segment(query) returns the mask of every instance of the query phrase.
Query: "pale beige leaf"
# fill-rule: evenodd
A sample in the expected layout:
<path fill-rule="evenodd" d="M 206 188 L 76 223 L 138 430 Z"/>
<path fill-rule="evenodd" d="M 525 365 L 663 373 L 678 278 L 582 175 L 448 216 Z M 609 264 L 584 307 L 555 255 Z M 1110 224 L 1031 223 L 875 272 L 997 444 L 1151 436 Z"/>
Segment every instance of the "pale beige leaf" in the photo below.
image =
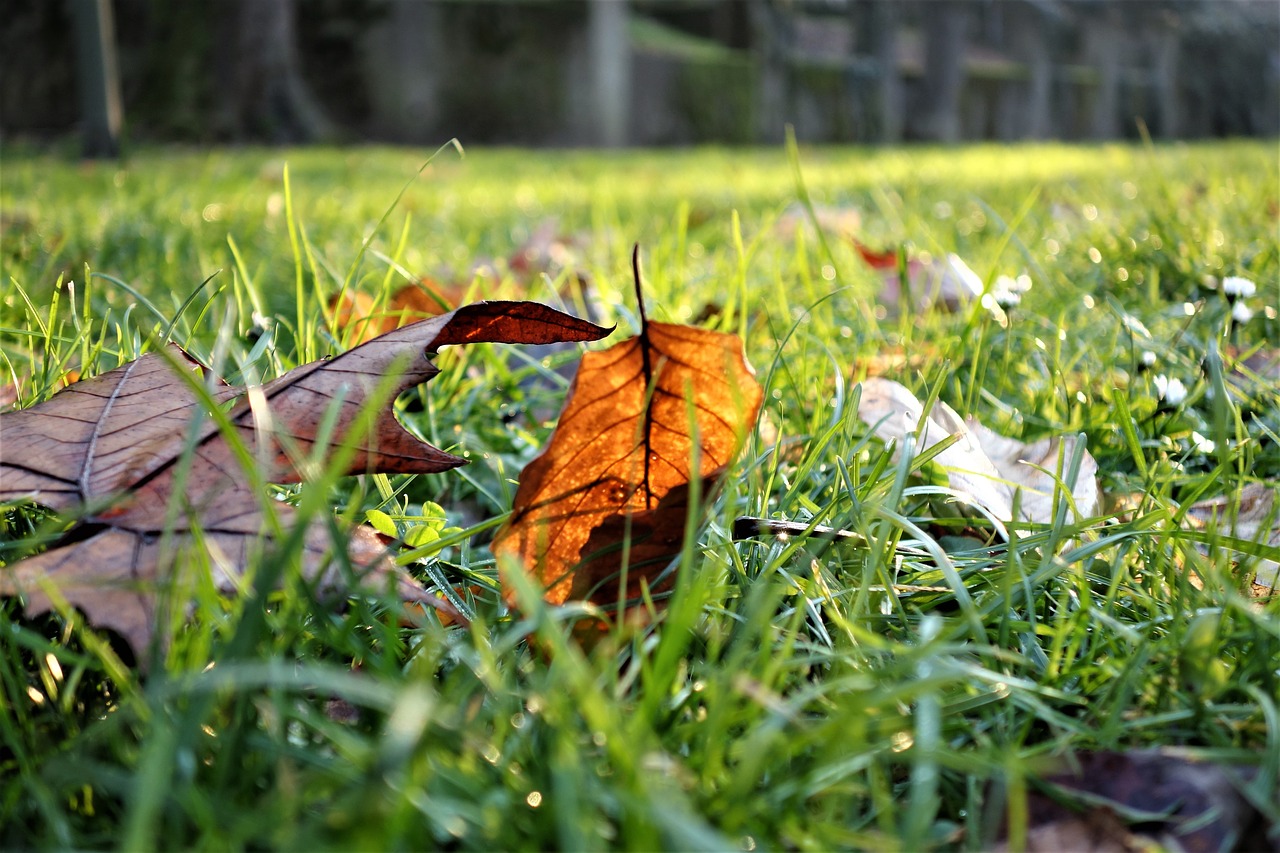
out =
<path fill-rule="evenodd" d="M 996 433 L 971 416 L 964 421 L 982 449 L 1011 487 L 1022 489 L 1021 508 L 1024 519 L 1048 524 L 1052 519 L 1058 479 L 1066 482 L 1069 466 L 1077 447 L 1084 440 L 1078 436 L 1044 438 L 1028 444 Z M 1075 480 L 1069 483 L 1077 517 L 1088 518 L 1097 515 L 1100 507 L 1100 495 L 1097 483 L 1098 464 L 1087 449 L 1082 446 L 1080 466 Z"/>
<path fill-rule="evenodd" d="M 955 443 L 941 451 L 933 460 L 946 472 L 950 486 L 1003 522 L 1013 521 L 1014 490 L 1021 490 L 1019 519 L 1042 524 L 1052 523 L 1054 502 L 1063 499 L 1055 477 L 1061 470 L 1063 479 L 1079 438 L 1071 436 L 1037 441 L 1030 444 L 998 435 L 973 418 L 963 419 L 946 403 L 938 401 L 925 419 L 922 403 L 901 384 L 878 376 L 864 380 L 858 415 L 883 441 L 894 441 L 900 449 L 908 435 L 919 435 L 919 450 L 924 451 L 955 435 Z M 1097 464 L 1084 448 L 1077 478 L 1069 485 L 1078 518 L 1088 518 L 1097 513 L 1099 502 L 1096 480 Z"/>

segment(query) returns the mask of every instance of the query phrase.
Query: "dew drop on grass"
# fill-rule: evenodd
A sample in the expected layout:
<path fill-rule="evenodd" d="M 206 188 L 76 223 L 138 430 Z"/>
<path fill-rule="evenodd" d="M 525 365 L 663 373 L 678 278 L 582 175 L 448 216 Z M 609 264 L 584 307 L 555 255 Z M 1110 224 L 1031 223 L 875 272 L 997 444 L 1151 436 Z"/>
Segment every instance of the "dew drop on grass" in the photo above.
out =
<path fill-rule="evenodd" d="M 1088 250 L 1088 256 L 1092 262 L 1096 264 L 1101 262 L 1101 252 L 1095 247 L 1090 247 Z"/>

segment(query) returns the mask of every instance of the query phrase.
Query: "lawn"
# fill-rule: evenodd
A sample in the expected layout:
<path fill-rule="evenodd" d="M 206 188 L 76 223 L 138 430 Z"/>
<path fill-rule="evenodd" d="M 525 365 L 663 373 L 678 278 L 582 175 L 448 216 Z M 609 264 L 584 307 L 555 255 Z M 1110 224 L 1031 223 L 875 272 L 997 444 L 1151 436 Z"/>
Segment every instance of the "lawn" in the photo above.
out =
<path fill-rule="evenodd" d="M 443 354 L 441 376 L 397 402 L 402 421 L 471 464 L 453 473 L 336 478 L 331 471 L 273 494 L 295 504 L 317 499 L 354 519 L 378 509 L 407 529 L 461 527 L 468 535 L 409 564 L 428 587 L 464 591 L 472 625 L 403 625 L 393 599 L 317 602 L 283 562 L 284 593 L 202 598 L 160 630 L 168 649 L 144 674 L 121 644 L 74 617 L 25 619 L 16 599 L 0 606 L 0 847 L 8 848 L 893 849 L 988 849 L 1005 832 L 1022 842 L 1037 781 L 1075 753 L 1181 746 L 1184 755 L 1248 772 L 1250 796 L 1280 839 L 1280 598 L 1250 585 L 1258 562 L 1278 550 L 1187 525 L 1188 504 L 1280 479 L 1280 387 L 1238 363 L 1280 343 L 1280 166 L 1274 143 L 642 152 L 443 150 L 418 174 L 431 152 L 400 149 L 141 149 L 123 163 L 88 164 L 10 144 L 0 187 L 0 385 L 18 409 L 49 399 L 72 371 L 85 378 L 129 361 L 166 335 L 234 381 L 256 382 L 347 347 L 351 331 L 326 324 L 328 300 L 343 289 L 382 297 L 420 275 L 479 299 L 527 297 L 634 331 L 630 246 L 641 244 L 649 316 L 739 332 L 766 395 L 759 425 L 681 557 L 678 584 L 651 624 L 618 626 L 587 650 L 571 641 L 574 607 L 507 611 L 486 540 L 511 505 L 517 475 L 551 434 L 575 348 L 529 358 L 491 344 Z M 881 373 L 1015 438 L 1083 434 L 1104 496 L 1097 516 L 1028 526 L 1006 544 L 974 542 L 931 464 L 892 454 L 858 417 L 860 379 Z M 956 253 L 986 282 L 1026 273 L 1033 285 L 1002 318 L 976 300 L 957 311 L 885 311 L 882 274 L 862 261 L 850 235 L 874 249 L 904 248 L 926 264 Z M 0 573 L 67 526 L 27 503 L 0 507 Z M 851 529 L 860 542 L 800 535 L 731 540 L 738 515 Z M 1258 293 L 1234 306 L 1219 285 L 1229 275 L 1255 281 Z M 815 232 L 810 215 L 840 223 Z"/>

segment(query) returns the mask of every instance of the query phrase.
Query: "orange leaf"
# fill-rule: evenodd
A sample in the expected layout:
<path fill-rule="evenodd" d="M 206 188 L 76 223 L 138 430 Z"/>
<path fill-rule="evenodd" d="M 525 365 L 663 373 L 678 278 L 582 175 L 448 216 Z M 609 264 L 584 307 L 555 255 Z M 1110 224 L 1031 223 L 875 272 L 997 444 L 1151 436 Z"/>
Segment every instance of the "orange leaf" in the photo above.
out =
<path fill-rule="evenodd" d="M 706 495 L 735 459 L 760 407 L 762 391 L 735 335 L 647 320 L 641 300 L 641 334 L 583 358 L 560 419 L 546 449 L 522 471 L 510 519 L 497 535 L 491 547 L 505 571 L 518 566 L 539 579 L 553 605 L 577 598 L 608 605 L 617 602 L 621 573 L 626 572 L 626 598 L 636 598 L 643 582 L 654 582 L 681 548 L 686 523 L 691 479 L 697 477 Z M 638 300 L 640 296 L 638 258 L 633 258 Z"/>
<path fill-rule="evenodd" d="M 872 268 L 878 270 L 896 270 L 899 262 L 899 252 L 893 249 L 881 251 L 873 249 L 855 239 L 850 239 L 861 258 Z"/>

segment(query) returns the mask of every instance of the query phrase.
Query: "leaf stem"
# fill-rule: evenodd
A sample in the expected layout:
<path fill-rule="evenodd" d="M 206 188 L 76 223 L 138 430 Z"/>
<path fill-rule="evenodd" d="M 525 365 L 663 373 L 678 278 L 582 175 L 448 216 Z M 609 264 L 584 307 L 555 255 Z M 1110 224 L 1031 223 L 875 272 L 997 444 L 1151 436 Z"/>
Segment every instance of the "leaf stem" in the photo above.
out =
<path fill-rule="evenodd" d="M 642 445 L 643 486 L 646 510 L 655 508 L 651 486 L 650 458 L 652 453 L 652 410 L 654 389 L 653 384 L 653 371 L 650 355 L 650 342 L 648 336 L 648 320 L 644 305 L 640 267 L 640 248 L 638 242 L 633 245 L 632 260 L 633 278 L 640 320 L 640 327 L 638 341 L 641 358 L 645 392 Z"/>
<path fill-rule="evenodd" d="M 638 242 L 633 245 L 632 263 L 634 286 L 641 323 L 640 335 L 644 337 L 648 322 L 644 302 L 640 269 L 640 247 Z M 647 352 L 646 354 L 646 365 L 647 363 Z"/>

